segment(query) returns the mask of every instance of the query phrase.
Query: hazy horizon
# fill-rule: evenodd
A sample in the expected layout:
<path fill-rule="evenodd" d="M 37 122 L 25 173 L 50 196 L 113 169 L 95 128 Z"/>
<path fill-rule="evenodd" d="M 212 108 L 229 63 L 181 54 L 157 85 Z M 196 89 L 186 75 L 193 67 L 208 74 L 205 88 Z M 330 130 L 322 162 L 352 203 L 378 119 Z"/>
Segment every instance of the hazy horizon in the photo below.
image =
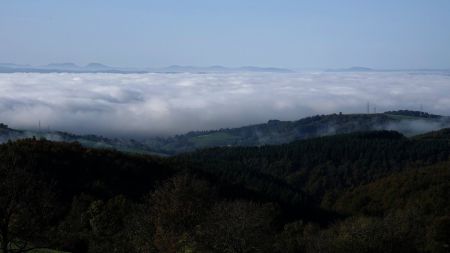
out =
<path fill-rule="evenodd" d="M 232 65 L 216 64 L 206 65 L 184 64 L 183 65 L 177 64 L 172 64 L 157 66 L 142 66 L 140 67 L 124 65 L 114 65 L 108 64 L 101 62 L 96 61 L 83 63 L 79 63 L 69 60 L 58 62 L 50 62 L 42 64 L 35 65 L 28 63 L 6 62 L 0 62 L 0 65 L 16 65 L 19 67 L 45 67 L 68 64 L 72 64 L 79 68 L 88 67 L 92 64 L 97 64 L 102 65 L 106 67 L 110 67 L 114 69 L 125 69 L 150 70 L 155 70 L 173 67 L 185 67 L 202 68 L 221 67 L 225 68 L 234 69 L 249 67 L 264 68 L 276 68 L 289 70 L 296 71 L 324 71 L 328 70 L 333 71 L 340 71 L 342 70 L 351 72 L 351 68 L 365 68 L 376 71 L 406 71 L 429 70 L 443 70 L 445 71 L 450 70 L 450 67 L 446 68 L 434 68 L 430 67 L 412 68 L 374 68 L 370 66 L 362 65 L 341 66 L 329 67 L 283 67 L 275 65 Z"/>

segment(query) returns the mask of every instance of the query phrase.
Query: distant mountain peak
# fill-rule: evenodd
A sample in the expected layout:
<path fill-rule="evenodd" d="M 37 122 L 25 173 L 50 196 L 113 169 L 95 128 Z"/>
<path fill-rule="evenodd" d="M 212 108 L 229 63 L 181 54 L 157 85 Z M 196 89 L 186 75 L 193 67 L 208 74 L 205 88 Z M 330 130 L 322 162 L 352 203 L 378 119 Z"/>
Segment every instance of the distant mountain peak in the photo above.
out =
<path fill-rule="evenodd" d="M 358 71 L 372 71 L 373 69 L 366 67 L 357 66 L 353 66 L 349 68 L 349 70 Z"/>
<path fill-rule="evenodd" d="M 240 70 L 254 72 L 275 72 L 286 73 L 293 72 L 292 70 L 283 68 L 271 67 L 266 67 L 248 66 L 244 66 L 239 68 Z"/>
<path fill-rule="evenodd" d="M 114 68 L 100 63 L 97 63 L 93 62 L 95 63 L 90 63 L 85 66 L 85 68 L 92 69 L 110 69 Z"/>

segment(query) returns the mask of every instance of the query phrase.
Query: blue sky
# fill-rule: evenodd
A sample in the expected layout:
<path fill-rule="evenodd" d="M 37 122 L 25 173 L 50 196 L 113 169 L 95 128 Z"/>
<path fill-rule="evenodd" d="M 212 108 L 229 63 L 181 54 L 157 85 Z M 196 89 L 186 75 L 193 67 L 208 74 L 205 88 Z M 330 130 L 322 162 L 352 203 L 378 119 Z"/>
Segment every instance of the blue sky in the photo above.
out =
<path fill-rule="evenodd" d="M 331 68 L 355 66 L 364 66 L 376 68 L 450 68 L 450 1 L 446 0 L 378 0 L 374 1 L 352 0 L 309 1 L 295 0 L 248 0 L 206 1 L 194 0 L 184 1 L 166 0 L 162 1 L 142 0 L 1 0 L 0 5 L 0 62 L 9 62 L 38 65 L 53 62 L 73 62 L 80 64 L 99 62 L 115 66 L 156 67 L 175 64 L 185 65 L 272 66 L 295 68 Z"/>

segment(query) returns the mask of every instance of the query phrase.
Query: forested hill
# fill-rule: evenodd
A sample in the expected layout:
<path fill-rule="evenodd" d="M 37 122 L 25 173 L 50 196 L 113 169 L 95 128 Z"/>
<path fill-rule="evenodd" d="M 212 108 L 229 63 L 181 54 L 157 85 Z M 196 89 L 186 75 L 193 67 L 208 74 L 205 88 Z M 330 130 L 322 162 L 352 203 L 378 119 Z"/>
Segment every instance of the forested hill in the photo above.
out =
<path fill-rule="evenodd" d="M 5 252 L 19 252 L 18 248 L 42 247 L 73 252 L 286 252 L 447 252 L 450 238 L 450 143 L 444 135 L 433 133 L 411 138 L 394 131 L 370 131 L 301 140 L 287 144 L 255 147 L 217 147 L 165 158 L 86 148 L 76 143 L 62 143 L 31 139 L 0 144 L 0 241 L 0 245 L 10 247 Z"/>
<path fill-rule="evenodd" d="M 375 114 L 341 114 L 319 115 L 305 118 L 295 121 L 287 121 L 271 120 L 266 123 L 236 128 L 207 131 L 198 131 L 166 138 L 150 138 L 137 140 L 118 138 L 113 139 L 92 135 L 77 135 L 63 132 L 45 131 L 20 131 L 0 126 L 0 142 L 33 137 L 46 139 L 55 141 L 78 142 L 87 147 L 102 148 L 109 148 L 134 153 L 140 153 L 164 155 L 172 155 L 192 151 L 203 148 L 229 146 L 248 146 L 277 145 L 294 141 L 322 136 L 372 130 L 394 130 L 410 136 L 444 128 L 450 126 L 450 118 L 417 111 L 401 110 Z"/>
<path fill-rule="evenodd" d="M 147 140 L 146 144 L 163 153 L 180 153 L 206 147 L 229 146 L 249 146 L 274 145 L 292 142 L 292 141 L 330 135 L 356 132 L 361 131 L 386 130 L 394 130 L 409 136 L 420 134 L 426 132 L 443 128 L 450 127 L 450 118 L 418 111 L 399 110 L 382 113 L 366 114 L 342 114 L 318 115 L 301 119 L 296 121 L 287 121 L 271 120 L 264 124 L 253 125 L 237 128 L 192 132 L 183 135 L 179 135 L 172 138 Z"/>
<path fill-rule="evenodd" d="M 180 156 L 194 164 L 201 170 L 207 173 L 213 173 L 215 177 L 224 178 L 238 184 L 249 185 L 279 200 L 296 201 L 297 197 L 300 202 L 306 199 L 317 204 L 325 204 L 343 189 L 349 189 L 376 179 L 407 168 L 430 165 L 447 160 L 450 153 L 450 144 L 447 139 L 410 139 L 395 131 L 376 131 L 330 136 L 298 141 L 288 144 L 276 146 L 220 148 L 205 149 L 189 154 Z M 280 192 L 276 189 L 281 185 L 285 188 L 287 192 Z M 301 191 L 301 196 L 297 195 Z"/>

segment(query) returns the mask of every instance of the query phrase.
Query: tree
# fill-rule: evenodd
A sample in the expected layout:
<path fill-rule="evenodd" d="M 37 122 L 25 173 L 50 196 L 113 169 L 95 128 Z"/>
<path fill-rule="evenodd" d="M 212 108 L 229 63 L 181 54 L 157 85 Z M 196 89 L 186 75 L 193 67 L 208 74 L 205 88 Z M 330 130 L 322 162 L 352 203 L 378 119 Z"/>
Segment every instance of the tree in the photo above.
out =
<path fill-rule="evenodd" d="M 0 244 L 3 253 L 16 252 L 14 253 L 26 252 L 36 248 L 42 248 L 45 241 L 45 234 L 48 230 L 53 211 L 53 195 L 45 183 L 26 169 L 24 164 L 19 164 L 17 154 L 13 151 L 1 154 L 0 160 Z"/>
<path fill-rule="evenodd" d="M 154 225 L 152 222 L 152 217 L 149 216 L 150 211 L 150 207 L 147 203 L 137 205 L 133 212 L 131 213 L 127 222 L 125 230 L 126 236 L 134 252 L 145 253 L 154 253 L 158 252 L 154 245 L 155 232 Z"/>
<path fill-rule="evenodd" d="M 209 252 L 249 253 L 252 252 L 272 252 L 271 245 L 272 247 L 273 230 L 271 225 L 276 213 L 276 209 L 273 205 L 269 204 L 264 205 L 250 202 L 239 201 L 233 202 L 223 202 L 215 205 L 212 209 L 210 214 L 204 223 L 201 224 L 196 234 L 196 241 L 200 251 Z"/>
<path fill-rule="evenodd" d="M 106 201 L 100 200 L 92 202 L 87 211 L 87 214 L 91 231 L 90 238 L 89 252 L 110 252 L 121 253 L 130 252 L 131 245 L 127 239 L 125 229 L 127 221 L 128 223 L 129 214 L 133 208 L 133 204 L 123 196 L 119 195 Z"/>
<path fill-rule="evenodd" d="M 186 246 L 186 241 L 196 225 L 205 217 L 214 198 L 214 193 L 208 183 L 189 175 L 180 175 L 171 179 L 155 191 L 150 197 L 147 204 L 150 206 L 150 216 L 155 229 L 154 238 L 154 243 L 159 251 L 168 253 L 175 252 Z"/>
<path fill-rule="evenodd" d="M 430 244 L 429 248 L 430 248 L 432 252 L 441 253 L 448 252 L 450 249 L 450 216 L 443 216 L 445 217 L 440 217 L 435 219 L 432 224 L 430 229 L 431 231 L 429 232 Z"/>
<path fill-rule="evenodd" d="M 333 225 L 328 229 L 320 232 L 317 237 L 320 243 L 320 247 L 317 247 L 313 252 L 317 251 L 334 253 L 355 252 L 365 253 L 380 252 L 390 253 L 415 252 L 421 247 L 419 239 L 425 236 L 422 234 L 421 221 L 412 216 L 414 212 L 408 211 L 392 213 L 383 218 L 360 216 L 353 216 L 343 221 L 337 223 Z"/>

